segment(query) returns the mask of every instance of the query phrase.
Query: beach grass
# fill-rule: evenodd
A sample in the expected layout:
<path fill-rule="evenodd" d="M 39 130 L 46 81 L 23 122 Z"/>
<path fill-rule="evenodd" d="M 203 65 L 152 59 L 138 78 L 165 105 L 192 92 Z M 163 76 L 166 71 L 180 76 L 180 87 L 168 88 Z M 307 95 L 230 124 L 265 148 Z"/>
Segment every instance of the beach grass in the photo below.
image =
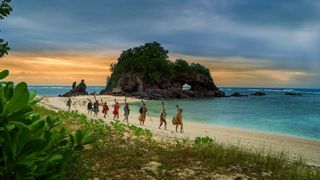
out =
<path fill-rule="evenodd" d="M 59 118 L 64 122 L 60 125 L 66 128 L 71 132 L 80 129 L 89 132 L 94 140 L 92 144 L 86 146 L 84 150 L 74 160 L 69 166 L 68 175 L 70 179 L 110 178 L 117 179 L 190 179 L 199 178 L 203 179 L 218 178 L 227 178 L 280 179 L 320 179 L 320 167 L 307 166 L 301 158 L 295 161 L 291 161 L 285 152 L 278 153 L 268 150 L 254 151 L 243 147 L 218 143 L 213 139 L 209 137 L 199 137 L 194 140 L 184 139 L 160 138 L 152 134 L 150 130 L 145 129 L 132 125 L 127 125 L 122 123 L 114 122 L 107 124 L 101 120 L 93 120 L 76 112 L 55 112 L 36 105 L 35 109 L 41 116 L 49 116 Z"/>

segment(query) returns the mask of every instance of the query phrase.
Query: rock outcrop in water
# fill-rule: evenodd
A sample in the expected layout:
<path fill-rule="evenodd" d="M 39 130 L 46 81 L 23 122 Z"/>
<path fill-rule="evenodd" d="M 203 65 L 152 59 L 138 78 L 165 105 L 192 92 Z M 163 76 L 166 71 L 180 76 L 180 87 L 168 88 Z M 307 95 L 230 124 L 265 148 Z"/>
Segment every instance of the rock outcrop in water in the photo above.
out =
<path fill-rule="evenodd" d="M 66 97 L 75 96 L 84 95 L 88 95 L 88 92 L 86 90 L 86 83 L 85 85 L 84 80 L 80 80 L 82 81 L 77 85 L 76 86 L 76 82 L 73 82 L 72 87 L 73 88 L 62 96 Z"/>
<path fill-rule="evenodd" d="M 236 97 L 246 97 L 249 95 L 244 95 L 238 92 L 235 92 L 233 93 L 229 96 Z"/>
<path fill-rule="evenodd" d="M 259 91 L 256 92 L 251 94 L 253 96 L 265 96 L 266 94 L 266 93 Z"/>
<path fill-rule="evenodd" d="M 302 96 L 302 94 L 300 93 L 290 92 L 286 92 L 285 95 L 290 96 Z"/>
<path fill-rule="evenodd" d="M 168 51 L 162 48 L 160 44 L 155 42 L 145 44 L 145 45 L 124 51 L 120 56 L 117 63 L 111 65 L 111 69 L 112 73 L 109 79 L 106 89 L 100 92 L 100 94 L 107 94 L 131 96 L 150 99 L 173 98 L 205 97 L 221 97 L 225 96 L 224 92 L 220 91 L 212 79 L 209 69 L 199 64 L 194 63 L 190 64 L 181 59 L 177 60 L 174 62 L 168 60 Z M 184 90 L 182 86 L 187 85 L 191 86 L 189 90 Z"/>

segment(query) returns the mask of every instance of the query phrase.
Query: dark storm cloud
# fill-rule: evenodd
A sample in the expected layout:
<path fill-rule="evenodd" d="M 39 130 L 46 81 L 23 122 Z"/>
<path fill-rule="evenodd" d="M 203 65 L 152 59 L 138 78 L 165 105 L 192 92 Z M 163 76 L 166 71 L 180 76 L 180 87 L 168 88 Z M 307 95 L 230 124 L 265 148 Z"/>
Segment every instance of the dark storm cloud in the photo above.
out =
<path fill-rule="evenodd" d="M 307 71 L 316 71 L 320 70 L 319 60 L 320 54 L 319 46 L 320 38 L 319 34 L 320 30 L 320 10 L 319 1 L 305 0 L 298 1 L 284 0 L 228 0 L 224 1 L 218 0 L 152 0 L 116 0 L 112 1 L 100 0 L 89 1 L 85 0 L 70 1 L 64 0 L 30 0 L 26 1 L 13 1 L 14 13 L 1 24 L 2 34 L 8 40 L 15 51 L 88 51 L 121 50 L 147 42 L 158 41 L 173 54 L 183 54 L 195 56 L 218 57 L 240 57 L 254 59 L 258 61 L 267 60 L 274 66 L 281 66 L 286 69 L 299 69 Z"/>

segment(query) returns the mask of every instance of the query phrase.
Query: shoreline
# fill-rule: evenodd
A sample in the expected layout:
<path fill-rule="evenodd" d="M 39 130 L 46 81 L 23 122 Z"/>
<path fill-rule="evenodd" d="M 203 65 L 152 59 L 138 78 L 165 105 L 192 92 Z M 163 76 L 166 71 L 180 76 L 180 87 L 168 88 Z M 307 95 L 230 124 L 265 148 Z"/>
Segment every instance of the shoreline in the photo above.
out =
<path fill-rule="evenodd" d="M 253 131 L 245 129 L 239 128 L 228 127 L 203 123 L 188 121 L 184 121 L 184 133 L 175 133 L 175 127 L 171 124 L 171 119 L 167 119 L 167 130 L 162 129 L 158 129 L 159 123 L 159 117 L 152 117 L 153 123 L 147 118 L 144 126 L 140 126 L 138 119 L 139 113 L 131 111 L 129 118 L 129 124 L 131 124 L 151 130 L 159 139 L 168 138 L 189 139 L 191 140 L 199 136 L 207 136 L 213 138 L 219 143 L 227 145 L 234 145 L 243 147 L 249 150 L 256 151 L 286 152 L 291 159 L 296 159 L 302 156 L 308 165 L 315 166 L 320 166 L 320 141 L 300 138 L 301 137 L 292 137 L 272 134 L 253 130 Z M 97 117 L 93 117 L 92 115 L 87 115 L 86 106 L 87 97 L 93 100 L 93 96 L 82 96 L 72 97 L 73 103 L 71 110 L 77 110 L 81 113 L 86 115 L 91 118 L 98 119 L 102 119 L 107 123 L 112 121 L 112 104 L 109 103 L 118 97 L 107 95 L 98 95 L 97 98 L 100 103 L 100 98 L 108 101 L 110 110 L 109 110 L 107 119 L 103 119 L 101 111 Z M 50 109 L 58 111 L 61 110 L 67 110 L 66 102 L 67 98 L 61 97 L 40 97 L 43 99 L 38 104 Z M 128 103 L 140 102 L 140 99 L 131 98 L 127 98 Z M 120 116 L 119 120 L 122 121 L 123 115 L 122 106 L 120 109 Z M 119 100 L 119 104 L 123 104 L 123 100 Z"/>
<path fill-rule="evenodd" d="M 208 126 L 213 126 L 219 128 L 233 129 L 236 130 L 248 132 L 262 134 L 274 136 L 281 137 L 297 139 L 304 140 L 319 142 L 320 142 L 320 139 L 310 138 L 309 137 L 297 136 L 290 134 L 273 133 L 268 131 L 259 130 L 246 128 L 238 127 L 234 127 L 226 125 L 210 124 L 212 123 L 202 122 L 196 122 L 193 120 L 188 119 L 184 119 L 184 122 L 199 124 L 205 125 Z"/>

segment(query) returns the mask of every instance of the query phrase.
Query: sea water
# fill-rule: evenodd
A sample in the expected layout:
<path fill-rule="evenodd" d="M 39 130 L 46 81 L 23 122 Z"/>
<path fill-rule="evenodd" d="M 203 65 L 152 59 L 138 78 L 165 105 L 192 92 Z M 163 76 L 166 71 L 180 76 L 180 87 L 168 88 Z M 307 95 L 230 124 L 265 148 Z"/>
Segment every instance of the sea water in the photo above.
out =
<path fill-rule="evenodd" d="M 168 121 L 170 121 L 176 110 L 176 105 L 183 109 L 184 120 L 235 128 L 241 128 L 253 131 L 257 131 L 280 135 L 304 138 L 307 139 L 320 140 L 320 89 L 292 89 L 270 88 L 220 88 L 228 95 L 234 92 L 239 92 L 248 95 L 257 91 L 265 92 L 267 96 L 230 97 L 222 98 L 209 98 L 176 100 L 166 100 L 165 105 L 168 115 Z M 70 89 L 70 87 L 58 86 L 53 87 L 41 86 L 36 87 L 32 86 L 29 90 L 37 90 L 39 95 L 48 96 L 55 96 L 62 94 Z M 147 104 L 151 116 L 160 116 L 162 109 L 161 101 L 148 101 Z M 88 92 L 99 92 L 104 87 L 88 87 Z M 286 96 L 285 93 L 289 91 L 304 94 L 301 96 Z M 137 112 L 141 103 L 131 105 L 131 110 Z M 158 122 L 158 119 L 153 119 L 154 122 Z"/>
<path fill-rule="evenodd" d="M 29 86 L 29 90 L 32 91 L 36 91 L 38 95 L 43 96 L 57 96 L 62 95 L 67 92 L 71 90 L 71 87 L 69 86 Z M 92 93 L 96 92 L 98 94 L 100 94 L 98 93 L 106 87 L 98 86 L 89 86 L 87 87 L 87 91 L 88 93 Z"/>

